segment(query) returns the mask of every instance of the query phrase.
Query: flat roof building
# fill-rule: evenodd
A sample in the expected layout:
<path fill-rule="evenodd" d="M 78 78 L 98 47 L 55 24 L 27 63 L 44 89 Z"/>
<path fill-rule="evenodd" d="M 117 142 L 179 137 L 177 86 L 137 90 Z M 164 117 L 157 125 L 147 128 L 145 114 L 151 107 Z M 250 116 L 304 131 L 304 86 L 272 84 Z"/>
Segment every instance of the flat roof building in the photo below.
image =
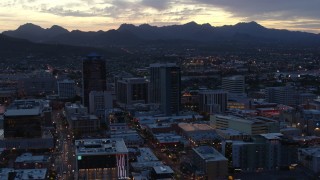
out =
<path fill-rule="evenodd" d="M 276 133 L 280 131 L 280 123 L 277 121 L 269 118 L 261 117 L 248 118 L 231 115 L 212 115 L 210 118 L 210 122 L 212 127 L 219 129 L 224 129 L 229 128 L 251 135 L 256 135 L 266 133 Z"/>
<path fill-rule="evenodd" d="M 200 171 L 202 171 L 206 178 L 207 179 L 209 179 L 226 178 L 228 174 L 228 159 L 225 157 L 212 147 L 208 146 L 200 146 L 196 148 L 192 148 L 193 162 Z"/>
<path fill-rule="evenodd" d="M 128 150 L 122 138 L 111 138 L 109 139 L 84 139 L 76 140 L 75 143 L 76 148 L 75 152 L 76 156 L 76 170 L 78 171 L 78 175 L 79 179 L 83 178 L 94 179 L 123 179 L 129 177 L 128 154 Z"/>

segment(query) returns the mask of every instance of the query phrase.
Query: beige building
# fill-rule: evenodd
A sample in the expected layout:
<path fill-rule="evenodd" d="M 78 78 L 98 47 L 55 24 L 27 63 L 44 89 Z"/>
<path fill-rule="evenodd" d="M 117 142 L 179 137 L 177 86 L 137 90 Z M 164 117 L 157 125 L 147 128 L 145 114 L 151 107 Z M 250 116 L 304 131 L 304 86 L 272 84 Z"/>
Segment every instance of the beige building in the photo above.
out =
<path fill-rule="evenodd" d="M 213 128 L 220 129 L 225 129 L 229 128 L 232 129 L 251 135 L 255 135 L 267 133 L 275 133 L 280 131 L 279 124 L 279 122 L 275 120 L 268 118 L 260 117 L 250 118 L 246 118 L 230 115 L 212 115 L 210 118 L 210 124 Z"/>
<path fill-rule="evenodd" d="M 227 178 L 228 174 L 228 161 L 226 157 L 225 157 L 212 147 L 208 146 L 199 146 L 201 147 L 194 148 L 192 149 L 193 161 L 193 162 L 196 166 L 200 172 L 197 174 L 201 174 L 205 176 L 205 179 L 212 180 L 220 178 L 222 179 Z"/>

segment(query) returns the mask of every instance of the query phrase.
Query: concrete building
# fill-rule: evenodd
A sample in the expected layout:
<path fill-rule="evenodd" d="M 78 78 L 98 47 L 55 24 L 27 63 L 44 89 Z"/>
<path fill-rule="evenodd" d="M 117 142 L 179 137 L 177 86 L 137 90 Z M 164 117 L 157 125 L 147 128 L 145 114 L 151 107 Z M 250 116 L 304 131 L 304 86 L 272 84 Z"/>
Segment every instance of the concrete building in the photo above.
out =
<path fill-rule="evenodd" d="M 230 140 L 246 140 L 250 139 L 251 136 L 250 135 L 233 129 L 227 128 L 225 129 L 216 129 L 216 131 L 223 139 Z"/>
<path fill-rule="evenodd" d="M 100 56 L 96 54 L 92 53 L 94 54 L 89 54 L 83 61 L 82 72 L 82 76 L 83 96 L 83 102 L 84 106 L 88 107 L 89 105 L 89 93 L 92 91 L 105 91 L 107 90 L 106 83 L 106 73 L 107 73 L 105 60 Z"/>
<path fill-rule="evenodd" d="M 117 93 L 116 91 L 117 101 L 121 104 L 128 106 L 126 105 L 131 105 L 136 103 L 140 103 L 147 104 L 149 101 L 149 83 L 146 79 L 142 78 L 125 78 L 121 80 L 118 80 L 116 85 L 117 87 Z"/>
<path fill-rule="evenodd" d="M 269 87 L 265 89 L 266 101 L 270 103 L 274 103 L 286 105 L 293 106 L 297 104 L 298 102 L 298 95 L 294 87 L 290 86 L 284 86 L 282 87 Z"/>
<path fill-rule="evenodd" d="M 62 80 L 57 82 L 58 88 L 58 95 L 60 99 L 67 99 L 74 98 L 76 96 L 76 92 L 75 85 L 76 87 L 75 81 L 66 79 L 64 80 Z"/>
<path fill-rule="evenodd" d="M 165 115 L 179 114 L 180 109 L 181 97 L 181 78 L 180 67 L 173 63 L 169 63 L 165 64 L 150 64 L 150 99 L 151 103 L 156 103 L 160 104 L 160 108 Z"/>
<path fill-rule="evenodd" d="M 222 152 L 224 155 L 228 160 L 228 166 L 229 168 L 240 169 L 244 171 L 254 171 L 257 169 L 261 169 L 265 167 L 265 158 L 266 160 L 265 152 L 266 148 L 264 143 L 259 143 L 251 141 L 251 142 L 227 140 L 222 142 Z"/>
<path fill-rule="evenodd" d="M 221 138 L 216 132 L 213 128 L 206 124 L 201 124 L 193 123 L 195 124 L 187 123 L 179 123 L 178 126 L 180 132 L 182 136 L 189 140 L 191 145 L 198 145 L 206 143 L 210 143 L 210 144 L 216 141 L 221 139 Z"/>
<path fill-rule="evenodd" d="M 227 178 L 228 174 L 228 159 L 225 157 L 212 147 L 208 146 L 200 146 L 192 149 L 192 158 L 193 162 L 198 169 L 198 170 L 202 172 L 206 178 L 204 179 L 222 179 Z"/>
<path fill-rule="evenodd" d="M 50 163 L 49 158 L 48 156 L 40 155 L 32 155 L 32 153 L 25 153 L 20 156 L 17 157 L 14 163 L 14 168 L 17 169 L 37 169 L 46 168 L 50 168 Z"/>
<path fill-rule="evenodd" d="M 204 91 L 199 91 L 199 100 L 200 98 L 199 105 L 199 110 L 202 112 L 206 112 L 211 114 L 216 113 L 224 113 L 227 109 L 228 98 L 228 94 L 226 91 L 218 90 L 208 90 Z"/>
<path fill-rule="evenodd" d="M 151 174 L 151 178 L 155 180 L 161 180 L 165 179 L 169 180 L 171 179 L 173 180 L 174 178 L 174 172 L 169 166 L 163 165 L 161 166 L 154 166 L 152 169 Z"/>
<path fill-rule="evenodd" d="M 311 93 L 301 93 L 298 95 L 299 101 L 298 105 L 299 104 L 305 104 L 312 103 L 314 99 L 316 99 L 317 96 L 315 94 Z"/>
<path fill-rule="evenodd" d="M 10 148 L 23 149 L 48 149 L 53 148 L 53 138 L 50 132 L 43 127 L 50 125 L 46 121 L 45 113 L 47 110 L 45 101 L 33 99 L 28 99 L 24 100 L 17 100 L 10 104 L 7 108 L 4 114 L 4 126 L 3 133 L 0 140 L 0 148 L 5 148 L 12 149 Z"/>
<path fill-rule="evenodd" d="M 48 169 L 44 168 L 34 169 L 19 169 L 3 168 L 5 169 L 0 169 L 1 173 L 0 174 L 0 179 L 7 180 L 11 179 L 18 180 L 28 180 L 32 179 L 41 180 L 47 180 L 48 173 Z"/>
<path fill-rule="evenodd" d="M 281 137 L 284 136 L 280 133 L 268 133 L 266 134 L 261 134 L 261 135 L 256 137 L 255 141 L 264 143 L 265 145 L 265 168 L 269 170 L 276 169 L 280 168 L 281 160 Z"/>
<path fill-rule="evenodd" d="M 213 128 L 222 129 L 230 128 L 250 135 L 256 135 L 266 133 L 276 133 L 280 131 L 280 125 L 278 121 L 271 119 L 263 117 L 246 118 L 237 116 L 229 115 L 212 115 L 210 118 L 210 124 Z"/>
<path fill-rule="evenodd" d="M 100 112 L 104 112 L 105 109 L 109 109 L 113 108 L 113 101 L 112 92 L 108 91 L 91 91 L 89 94 L 89 113 L 94 114 L 95 114 L 98 116 Z"/>
<path fill-rule="evenodd" d="M 315 173 L 319 173 L 320 171 L 320 147 L 316 146 L 315 147 L 303 148 L 302 148 L 298 150 L 298 154 L 299 162 L 305 167 L 309 169 L 313 172 Z"/>
<path fill-rule="evenodd" d="M 99 119 L 94 115 L 88 114 L 87 110 L 88 109 L 81 104 L 79 103 L 70 104 L 72 103 L 67 103 L 66 102 L 65 107 L 66 118 L 70 129 L 74 131 L 75 135 L 75 136 L 79 136 L 87 134 L 92 134 L 97 133 L 100 128 L 100 119 Z"/>
<path fill-rule="evenodd" d="M 17 100 L 12 103 L 6 110 L 4 114 L 4 137 L 7 138 L 17 138 L 21 137 L 26 138 L 40 137 L 41 135 L 41 126 L 43 123 L 43 119 L 42 119 L 44 107 L 42 101 L 40 100 L 36 100 L 31 99 L 27 100 Z"/>
<path fill-rule="evenodd" d="M 27 97 L 42 96 L 54 94 L 57 92 L 57 81 L 55 77 L 51 74 L 47 72 L 43 71 L 36 71 L 31 74 L 24 77 L 18 80 L 18 85 L 17 83 L 18 91 L 18 96 L 21 97 Z"/>
<path fill-rule="evenodd" d="M 133 130 L 130 130 L 126 131 L 112 131 L 110 135 L 111 138 L 122 138 L 124 141 L 127 147 L 139 147 L 144 145 L 144 141 L 142 137 L 139 135 L 137 131 Z"/>
<path fill-rule="evenodd" d="M 320 110 L 303 110 L 301 113 L 302 118 L 299 121 L 299 123 L 297 123 L 297 127 L 301 129 L 302 129 L 303 133 L 305 133 L 308 135 L 314 135 L 319 136 L 320 134 Z"/>
<path fill-rule="evenodd" d="M 232 96 L 244 96 L 245 94 L 245 77 L 241 75 L 235 75 L 237 76 L 226 77 L 222 78 L 222 89 L 226 91 Z"/>
<path fill-rule="evenodd" d="M 120 139 L 113 138 L 109 139 L 84 139 L 76 140 L 75 143 L 76 166 L 76 170 L 78 174 L 78 179 L 127 179 L 129 175 L 128 150 L 123 140 L 124 139 Z"/>

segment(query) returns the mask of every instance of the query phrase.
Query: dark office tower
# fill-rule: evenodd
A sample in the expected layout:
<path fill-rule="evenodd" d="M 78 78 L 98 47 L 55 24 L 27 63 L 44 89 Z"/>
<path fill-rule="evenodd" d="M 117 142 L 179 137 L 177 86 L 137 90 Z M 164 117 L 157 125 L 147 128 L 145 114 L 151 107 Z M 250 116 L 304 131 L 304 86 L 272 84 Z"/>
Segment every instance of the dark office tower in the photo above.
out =
<path fill-rule="evenodd" d="M 83 68 L 83 74 L 82 78 L 83 84 L 82 83 L 83 89 L 83 102 L 84 106 L 88 107 L 89 105 L 89 93 L 92 91 L 106 91 L 106 65 L 105 61 L 102 57 L 98 55 L 93 53 L 94 54 L 89 54 L 83 61 L 83 65 L 82 70 Z"/>
<path fill-rule="evenodd" d="M 156 103 L 160 104 L 160 110 L 167 115 L 178 114 L 180 109 L 180 98 L 181 100 L 180 94 L 181 90 L 180 88 L 181 80 L 180 67 L 173 63 L 169 63 L 165 64 L 150 64 L 150 100 L 152 103 Z"/>

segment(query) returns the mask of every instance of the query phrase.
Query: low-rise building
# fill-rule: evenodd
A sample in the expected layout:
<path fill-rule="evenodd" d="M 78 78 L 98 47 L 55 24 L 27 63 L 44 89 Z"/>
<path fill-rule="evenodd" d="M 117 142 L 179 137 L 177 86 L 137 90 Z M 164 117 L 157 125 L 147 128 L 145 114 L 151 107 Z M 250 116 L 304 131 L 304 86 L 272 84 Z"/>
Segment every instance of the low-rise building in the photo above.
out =
<path fill-rule="evenodd" d="M 207 179 L 210 179 L 227 178 L 228 172 L 228 159 L 225 157 L 212 147 L 208 146 L 200 146 L 196 148 L 191 149 L 194 151 L 192 151 L 193 157 L 192 155 L 193 162 L 200 172 L 201 170 Z"/>
<path fill-rule="evenodd" d="M 17 157 L 14 163 L 14 168 L 17 169 L 35 169 L 48 168 L 50 167 L 49 158 L 48 156 L 41 155 L 37 155 L 35 156 L 31 154 L 33 153 L 25 153 L 20 156 Z"/>
<path fill-rule="evenodd" d="M 4 169 L 0 169 L 0 179 L 5 179 L 24 180 L 28 180 L 32 179 L 37 180 L 45 180 L 49 178 L 47 178 L 48 172 L 48 170 L 44 168 L 38 169 L 20 169 L 2 168 Z"/>
<path fill-rule="evenodd" d="M 123 139 L 112 138 L 110 139 L 84 139 L 76 140 L 75 142 L 76 150 L 75 148 L 76 162 L 76 169 L 78 173 L 78 178 L 80 179 L 84 178 L 89 179 L 126 179 L 129 175 L 128 150 L 123 140 Z"/>
<path fill-rule="evenodd" d="M 316 146 L 317 147 L 303 148 L 299 149 L 298 152 L 298 158 L 300 163 L 305 167 L 309 169 L 315 173 L 319 173 L 320 171 L 320 147 Z"/>
<path fill-rule="evenodd" d="M 255 135 L 267 133 L 278 133 L 280 130 L 280 124 L 278 121 L 268 118 L 262 117 L 258 117 L 250 118 L 231 115 L 212 115 L 210 118 L 210 124 L 213 128 L 222 129 L 230 128 L 250 135 Z"/>

